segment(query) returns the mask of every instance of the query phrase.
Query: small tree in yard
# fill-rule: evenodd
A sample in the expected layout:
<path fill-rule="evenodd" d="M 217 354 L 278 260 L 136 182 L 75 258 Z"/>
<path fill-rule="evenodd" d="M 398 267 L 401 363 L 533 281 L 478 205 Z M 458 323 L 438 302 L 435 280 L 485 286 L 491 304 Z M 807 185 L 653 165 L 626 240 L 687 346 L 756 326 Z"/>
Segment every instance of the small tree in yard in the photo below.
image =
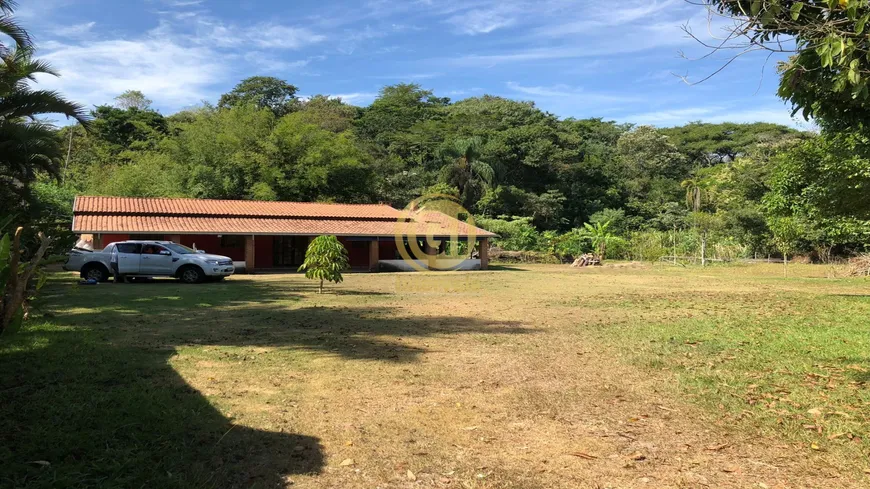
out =
<path fill-rule="evenodd" d="M 341 271 L 349 268 L 348 254 L 346 249 L 335 236 L 329 235 L 316 237 L 310 244 L 307 249 L 304 263 L 299 267 L 299 271 L 304 271 L 307 278 L 320 280 L 319 293 L 323 293 L 323 286 L 324 280 L 336 283 L 343 282 Z"/>
<path fill-rule="evenodd" d="M 782 217 L 780 218 L 774 218 L 769 220 L 768 224 L 773 234 L 773 239 L 774 243 L 783 255 L 784 271 L 784 275 L 787 275 L 787 270 L 788 258 L 794 251 L 797 247 L 802 234 L 800 225 L 793 217 Z"/>
<path fill-rule="evenodd" d="M 707 245 L 710 235 L 722 227 L 723 223 L 719 215 L 699 211 L 689 213 L 689 220 L 697 231 L 700 237 L 700 251 L 701 265 L 706 267 L 707 261 Z"/>

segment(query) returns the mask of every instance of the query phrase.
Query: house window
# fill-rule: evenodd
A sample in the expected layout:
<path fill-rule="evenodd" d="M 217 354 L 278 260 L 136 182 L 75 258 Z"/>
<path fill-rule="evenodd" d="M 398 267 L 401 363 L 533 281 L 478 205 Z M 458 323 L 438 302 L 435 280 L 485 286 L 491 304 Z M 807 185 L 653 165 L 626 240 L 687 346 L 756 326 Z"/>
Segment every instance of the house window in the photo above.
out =
<path fill-rule="evenodd" d="M 240 235 L 222 235 L 221 237 L 220 246 L 223 248 L 243 248 L 245 245 L 245 241 L 244 236 Z"/>

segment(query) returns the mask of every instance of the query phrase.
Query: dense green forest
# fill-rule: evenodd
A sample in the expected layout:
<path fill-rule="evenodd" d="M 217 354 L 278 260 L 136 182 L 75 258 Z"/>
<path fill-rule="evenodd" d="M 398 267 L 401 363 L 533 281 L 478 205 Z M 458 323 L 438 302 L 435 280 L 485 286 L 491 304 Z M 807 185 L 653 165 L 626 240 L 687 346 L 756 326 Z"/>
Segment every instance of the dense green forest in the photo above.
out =
<path fill-rule="evenodd" d="M 820 148 L 819 136 L 773 124 L 693 123 L 664 130 L 597 119 L 561 119 L 528 103 L 488 95 L 454 102 L 414 84 L 387 85 L 369 107 L 359 108 L 325 96 L 297 99 L 295 86 L 272 77 L 251 77 L 216 102 L 166 116 L 154 111 L 144 94 L 132 91 L 119 95 L 114 104 L 94 108 L 88 130 L 79 124 L 57 130 L 57 143 L 68 150 L 58 177 L 40 174 L 24 197 L 33 218 L 68 221 L 73 197 L 78 194 L 132 196 L 351 202 L 385 202 L 400 208 L 425 193 L 453 194 L 476 216 L 478 223 L 502 235 L 496 244 L 510 250 L 532 250 L 568 257 L 591 248 L 593 238 L 583 223 L 609 223 L 606 239 L 611 257 L 654 259 L 667 255 L 695 256 L 706 239 L 706 255 L 722 259 L 778 252 L 774 231 L 785 207 L 798 205 L 804 189 L 795 185 L 810 154 L 827 155 L 837 148 Z M 821 220 L 797 222 L 802 229 L 799 251 L 810 252 L 840 246 L 861 247 L 860 230 L 840 235 Z"/>
<path fill-rule="evenodd" d="M 50 66 L 32 58 L 33 48 L 27 33 L 9 21 L 3 24 L 14 45 L 1 47 L 0 80 L 0 224 L 14 221 L 59 233 L 68 223 L 75 194 L 387 203 L 400 208 L 424 193 L 452 194 L 475 216 L 477 223 L 501 235 L 495 244 L 507 250 L 533 251 L 558 260 L 596 249 L 612 257 L 653 260 L 667 256 L 727 258 L 801 253 L 820 261 L 865 250 L 870 226 L 870 145 L 865 124 L 870 96 L 870 50 L 864 29 L 870 9 L 859 2 L 795 2 L 786 10 L 777 1 L 748 2 L 701 1 L 712 13 L 736 20 L 735 38 L 751 49 L 777 49 L 776 36 L 785 33 L 801 40 L 791 58 L 780 65 L 780 96 L 821 128 L 819 132 L 802 132 L 774 124 L 694 123 L 672 128 L 638 126 L 599 119 L 563 119 L 538 109 L 533 103 L 488 96 L 453 101 L 413 83 L 385 86 L 370 107 L 356 107 L 327 96 L 298 97 L 295 85 L 266 75 L 245 79 L 216 102 L 168 115 L 153 110 L 145 94 L 131 90 L 119 95 L 113 104 L 93 108 L 89 117 L 82 108 L 54 93 L 34 88 L 35 74 L 55 74 Z M 51 113 L 64 114 L 79 122 L 58 130 L 39 117 Z M 832 35 L 830 25 L 846 26 Z"/>

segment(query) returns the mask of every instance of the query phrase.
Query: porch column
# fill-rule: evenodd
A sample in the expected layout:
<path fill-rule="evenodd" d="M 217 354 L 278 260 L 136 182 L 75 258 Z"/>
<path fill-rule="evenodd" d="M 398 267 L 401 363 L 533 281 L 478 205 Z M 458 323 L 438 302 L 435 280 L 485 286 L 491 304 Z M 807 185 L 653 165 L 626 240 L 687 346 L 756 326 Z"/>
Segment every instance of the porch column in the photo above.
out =
<path fill-rule="evenodd" d="M 370 272 L 378 272 L 379 254 L 379 243 L 377 239 L 369 242 L 369 264 L 368 268 Z"/>
<path fill-rule="evenodd" d="M 255 238 L 252 234 L 248 236 L 245 236 L 245 269 L 246 273 L 253 273 L 255 266 Z"/>
<path fill-rule="evenodd" d="M 488 254 L 489 248 L 489 242 L 488 238 L 481 238 L 478 243 L 479 243 L 479 253 L 481 265 L 481 270 L 487 270 L 488 268 L 489 258 Z"/>
<path fill-rule="evenodd" d="M 435 270 L 437 265 L 438 247 L 434 247 L 429 244 L 428 240 L 424 238 L 424 252 L 427 256 L 427 265 L 429 270 Z"/>
<path fill-rule="evenodd" d="M 102 238 L 101 234 L 94 234 L 92 240 L 92 244 L 94 251 L 97 251 L 103 249 Z"/>

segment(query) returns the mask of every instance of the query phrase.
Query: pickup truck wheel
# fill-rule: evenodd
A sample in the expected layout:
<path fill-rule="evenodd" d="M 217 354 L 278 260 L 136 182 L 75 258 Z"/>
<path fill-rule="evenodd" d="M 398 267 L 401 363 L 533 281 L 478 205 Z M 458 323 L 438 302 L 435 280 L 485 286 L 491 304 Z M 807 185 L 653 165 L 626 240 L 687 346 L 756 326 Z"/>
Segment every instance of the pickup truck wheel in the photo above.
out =
<path fill-rule="evenodd" d="M 109 277 L 109 273 L 107 269 L 102 265 L 98 264 L 88 264 L 81 270 L 81 277 L 87 280 L 91 279 L 95 280 L 99 282 L 103 282 L 108 281 Z"/>
<path fill-rule="evenodd" d="M 182 269 L 179 273 L 179 277 L 183 283 L 194 284 L 204 281 L 205 275 L 200 268 L 193 266 L 189 266 Z"/>

